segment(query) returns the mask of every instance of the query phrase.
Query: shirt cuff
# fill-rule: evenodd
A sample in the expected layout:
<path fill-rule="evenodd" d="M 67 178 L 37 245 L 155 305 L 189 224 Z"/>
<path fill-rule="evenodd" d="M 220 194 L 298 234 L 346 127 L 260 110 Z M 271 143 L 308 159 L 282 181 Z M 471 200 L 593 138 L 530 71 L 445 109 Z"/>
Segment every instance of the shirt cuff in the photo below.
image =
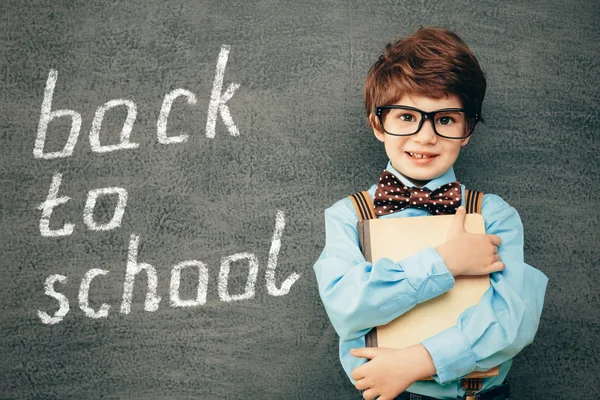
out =
<path fill-rule="evenodd" d="M 451 289 L 454 285 L 454 278 L 446 266 L 443 259 L 433 247 L 429 247 L 415 254 L 404 259 L 399 263 L 405 272 L 408 281 L 416 291 L 417 303 L 421 303 L 444 293 Z"/>
<path fill-rule="evenodd" d="M 443 384 L 457 379 L 469 374 L 476 369 L 476 361 L 472 350 L 465 337 L 458 327 L 453 326 L 421 342 L 422 345 L 427 349 L 431 356 L 437 372 L 433 377 L 438 383 Z"/>

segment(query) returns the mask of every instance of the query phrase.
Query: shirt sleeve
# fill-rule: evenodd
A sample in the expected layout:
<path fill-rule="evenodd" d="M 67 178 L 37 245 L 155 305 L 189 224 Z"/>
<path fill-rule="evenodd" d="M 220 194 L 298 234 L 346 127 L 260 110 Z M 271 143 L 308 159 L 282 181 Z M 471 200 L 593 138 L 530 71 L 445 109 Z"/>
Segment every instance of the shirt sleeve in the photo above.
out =
<path fill-rule="evenodd" d="M 364 336 L 372 327 L 385 324 L 409 310 L 417 304 L 446 292 L 454 286 L 454 278 L 445 265 L 443 259 L 434 248 L 428 248 L 399 262 L 395 262 L 386 258 L 379 259 L 372 263 L 366 261 L 359 248 L 359 241 L 356 225 L 358 220 L 350 199 L 345 198 L 325 211 L 326 242 L 323 250 L 314 267 L 320 295 L 325 308 L 335 330 L 342 340 L 351 340 Z"/>
<path fill-rule="evenodd" d="M 532 343 L 539 324 L 548 278 L 540 271 L 524 262 L 523 246 L 524 242 L 523 226 L 517 211 L 496 195 L 485 195 L 482 213 L 486 222 L 486 233 L 501 236 L 502 242 L 497 251 L 505 265 L 505 270 L 490 274 L 490 287 L 477 305 L 469 308 L 462 313 L 456 325 L 421 342 L 431 355 L 437 371 L 433 378 L 441 384 L 458 379 L 476 370 L 487 370 L 512 358 L 527 345 Z"/>

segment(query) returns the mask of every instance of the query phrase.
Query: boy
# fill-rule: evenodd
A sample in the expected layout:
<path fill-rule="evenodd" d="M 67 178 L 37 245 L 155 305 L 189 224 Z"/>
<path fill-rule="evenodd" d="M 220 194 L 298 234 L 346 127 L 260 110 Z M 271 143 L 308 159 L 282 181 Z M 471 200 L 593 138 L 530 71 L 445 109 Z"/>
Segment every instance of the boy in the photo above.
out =
<path fill-rule="evenodd" d="M 543 273 L 524 262 L 522 223 L 516 210 L 495 194 L 484 194 L 481 212 L 485 220 L 486 234 L 471 234 L 464 231 L 464 206 L 465 186 L 456 182 L 453 165 L 481 117 L 481 109 L 486 87 L 486 80 L 473 53 L 454 32 L 442 28 L 421 28 L 412 35 L 390 44 L 371 68 L 366 80 L 364 93 L 368 121 L 377 139 L 383 143 L 389 162 L 377 185 L 373 185 L 368 192 L 375 205 L 375 215 L 379 218 L 396 218 L 455 213 L 453 225 L 445 243 L 435 248 L 428 248 L 397 263 L 385 258 L 368 263 L 361 253 L 356 227 L 358 216 L 349 197 L 341 200 L 325 210 L 326 244 L 314 267 L 321 297 L 329 317 L 340 338 L 339 352 L 343 368 L 365 399 L 503 399 L 508 398 L 508 384 L 505 380 L 514 356 L 533 339 L 538 327 L 547 281 Z M 418 344 L 401 350 L 365 347 L 365 335 L 375 326 L 386 324 L 418 304 L 448 291 L 454 284 L 454 276 L 490 274 L 490 287 L 477 305 L 462 313 L 456 325 Z M 487 370 L 499 365 L 500 376 L 484 378 L 481 389 L 465 393 L 460 378 L 476 370 Z"/>

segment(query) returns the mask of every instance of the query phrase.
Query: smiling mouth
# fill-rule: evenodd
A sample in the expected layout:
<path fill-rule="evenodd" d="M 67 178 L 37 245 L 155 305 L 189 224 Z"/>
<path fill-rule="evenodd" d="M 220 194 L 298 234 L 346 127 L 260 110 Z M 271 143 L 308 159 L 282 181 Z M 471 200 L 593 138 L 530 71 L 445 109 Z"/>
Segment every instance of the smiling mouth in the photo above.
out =
<path fill-rule="evenodd" d="M 407 154 L 411 157 L 417 159 L 427 159 L 437 157 L 437 155 L 431 154 L 427 154 L 408 152 L 404 152 Z"/>

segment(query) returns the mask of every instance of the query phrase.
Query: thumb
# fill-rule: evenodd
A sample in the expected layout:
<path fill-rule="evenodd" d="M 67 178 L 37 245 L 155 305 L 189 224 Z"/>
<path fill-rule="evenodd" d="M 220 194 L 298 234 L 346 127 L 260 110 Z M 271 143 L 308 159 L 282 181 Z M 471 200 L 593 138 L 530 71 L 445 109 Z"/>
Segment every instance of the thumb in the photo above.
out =
<path fill-rule="evenodd" d="M 375 347 L 364 347 L 362 348 L 351 349 L 351 352 L 350 350 L 351 355 L 358 358 L 362 358 L 371 359 L 378 355 L 378 351 L 379 349 Z"/>
<path fill-rule="evenodd" d="M 464 223 L 465 225 L 466 210 L 463 206 L 460 206 L 456 211 L 455 215 L 452 222 L 448 235 L 449 237 L 456 233 L 465 232 Z"/>

